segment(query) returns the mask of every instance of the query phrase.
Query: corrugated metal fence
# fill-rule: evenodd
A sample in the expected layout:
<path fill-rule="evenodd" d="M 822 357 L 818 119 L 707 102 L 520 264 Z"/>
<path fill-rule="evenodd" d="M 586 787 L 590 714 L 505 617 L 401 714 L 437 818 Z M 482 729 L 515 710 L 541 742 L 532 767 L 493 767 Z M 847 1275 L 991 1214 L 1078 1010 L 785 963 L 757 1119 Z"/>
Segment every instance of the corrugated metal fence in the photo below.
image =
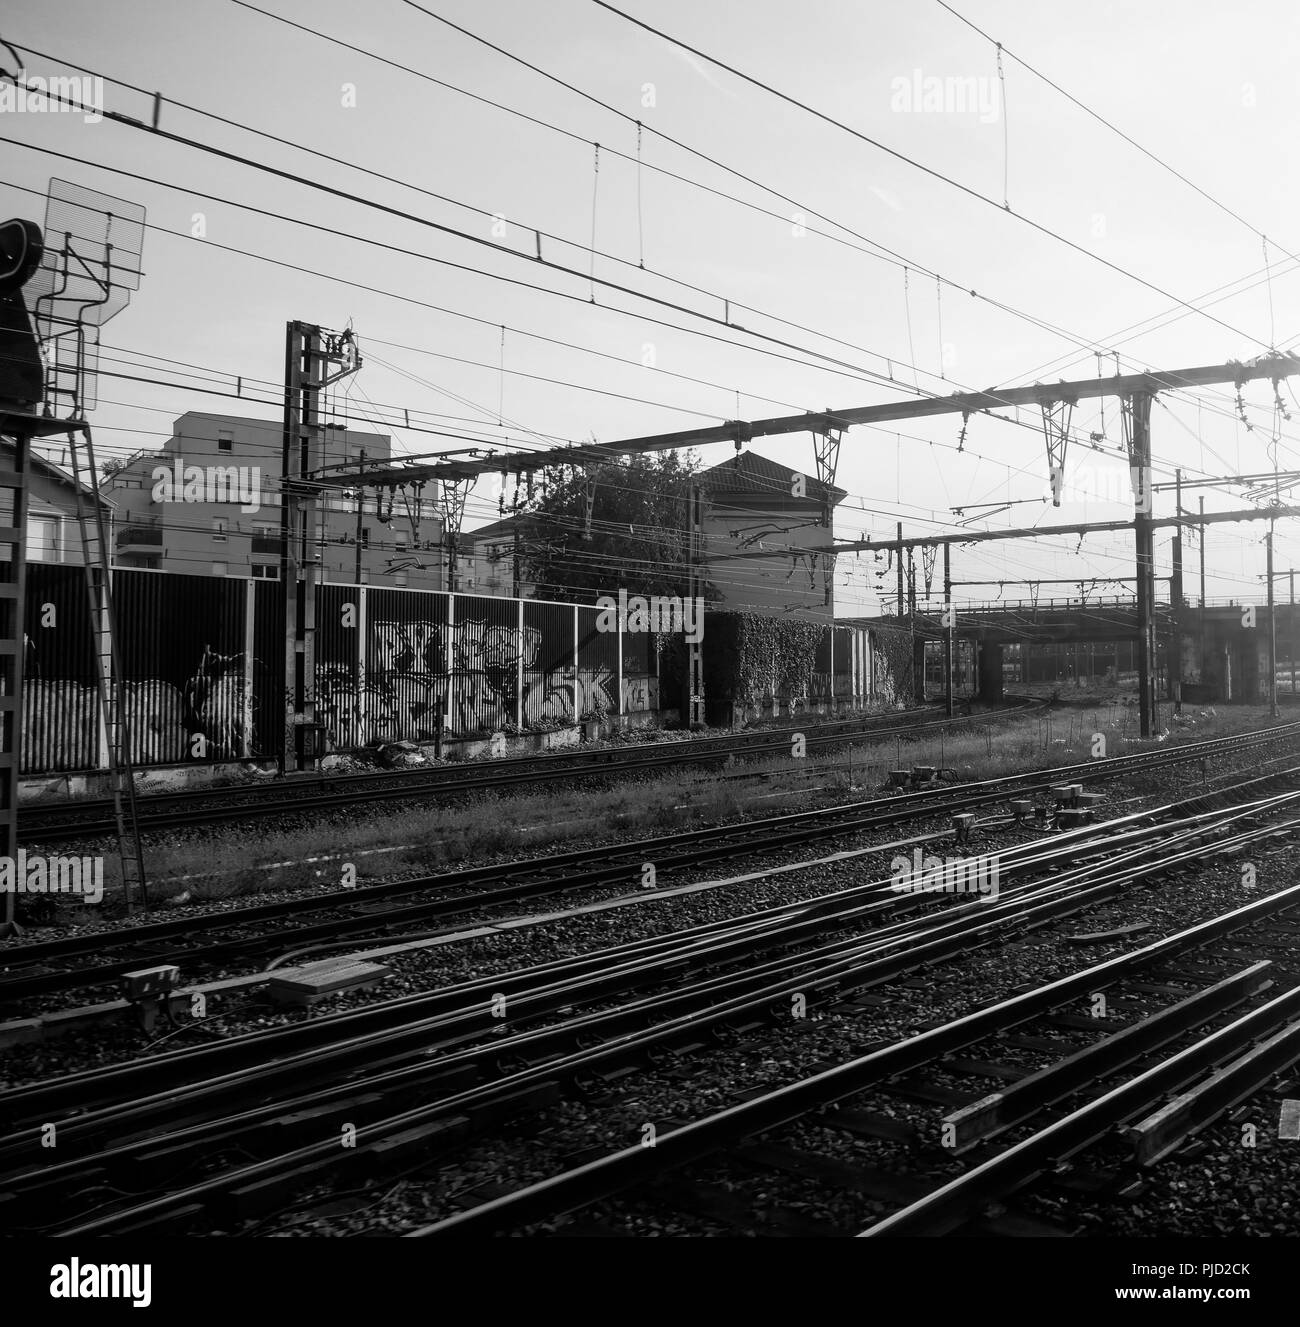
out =
<path fill-rule="evenodd" d="M 281 695 L 283 602 L 279 583 L 118 568 L 112 575 L 118 633 L 117 650 L 123 685 L 122 716 L 133 761 L 141 766 L 260 757 L 273 751 L 282 707 Z M 81 568 L 33 563 L 28 568 L 25 632 L 24 724 L 22 768 L 28 774 L 103 768 L 106 742 L 95 679 L 95 651 L 107 647 L 94 636 L 84 572 Z"/>
<path fill-rule="evenodd" d="M 432 739 L 438 730 L 459 737 L 570 724 L 585 719 L 659 709 L 658 641 L 653 634 L 620 631 L 616 615 L 587 606 L 390 588 L 329 584 L 317 588 L 315 687 L 317 717 L 335 750 L 377 741 Z M 284 587 L 277 581 L 182 575 L 138 569 L 116 569 L 113 578 L 125 696 L 123 713 L 135 762 L 141 766 L 277 756 L 284 720 Z M 33 774 L 103 768 L 106 744 L 95 685 L 95 641 L 82 569 L 34 562 L 28 570 L 22 771 Z M 833 627 L 818 657 L 812 698 L 868 699 L 871 668 L 866 632 Z"/>
<path fill-rule="evenodd" d="M 101 759 L 100 709 L 95 681 L 94 644 L 85 576 L 82 568 L 31 562 L 27 569 L 24 633 L 23 722 L 21 768 L 25 771 L 67 771 L 97 767 Z"/>

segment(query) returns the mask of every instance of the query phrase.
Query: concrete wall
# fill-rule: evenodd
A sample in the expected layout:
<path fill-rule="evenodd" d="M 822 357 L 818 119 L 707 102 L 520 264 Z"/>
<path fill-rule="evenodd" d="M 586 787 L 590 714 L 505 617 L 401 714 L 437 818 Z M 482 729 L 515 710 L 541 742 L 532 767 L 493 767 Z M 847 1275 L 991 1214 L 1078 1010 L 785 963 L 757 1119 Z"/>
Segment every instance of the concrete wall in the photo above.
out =
<path fill-rule="evenodd" d="M 1258 612 L 1254 628 L 1242 625 L 1240 609 L 1206 614 L 1203 624 L 1194 611 L 1185 616 L 1182 631 L 1182 678 L 1186 699 L 1192 702 L 1209 701 L 1255 704 L 1268 696 L 1268 627 L 1266 613 Z M 1190 695 L 1186 694 L 1188 686 L 1193 689 Z"/>
<path fill-rule="evenodd" d="M 709 495 L 703 520 L 704 546 L 709 552 L 704 575 L 719 595 L 716 610 L 764 613 L 799 620 L 832 622 L 834 615 L 831 560 L 808 550 L 833 542 L 833 533 L 822 524 L 820 512 L 809 503 L 806 510 L 736 494 Z M 768 541 L 788 551 L 765 556 L 737 558 L 727 556 L 734 553 L 761 553 L 761 545 Z"/>

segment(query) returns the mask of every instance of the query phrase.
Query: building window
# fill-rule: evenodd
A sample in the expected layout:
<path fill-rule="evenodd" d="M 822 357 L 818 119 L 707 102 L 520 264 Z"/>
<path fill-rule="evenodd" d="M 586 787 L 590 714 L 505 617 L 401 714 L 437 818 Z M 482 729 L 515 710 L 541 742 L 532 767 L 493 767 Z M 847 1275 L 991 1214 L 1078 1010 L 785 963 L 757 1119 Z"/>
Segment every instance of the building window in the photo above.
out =
<path fill-rule="evenodd" d="M 280 566 L 273 564 L 254 564 L 251 568 L 251 574 L 253 578 L 273 580 L 280 580 Z"/>
<path fill-rule="evenodd" d="M 398 588 L 407 586 L 407 575 L 406 571 L 398 571 L 394 576 L 394 583 Z"/>
<path fill-rule="evenodd" d="M 228 573 L 228 563 L 224 561 L 214 561 L 212 564 L 212 576 L 225 577 Z"/>
<path fill-rule="evenodd" d="M 233 432 L 229 430 L 218 430 L 218 449 L 222 452 L 233 452 Z"/>
<path fill-rule="evenodd" d="M 26 556 L 29 561 L 56 562 L 61 561 L 61 520 L 57 515 L 29 514 L 27 522 Z"/>
<path fill-rule="evenodd" d="M 212 520 L 213 532 L 213 540 L 217 542 L 225 542 L 227 537 L 228 523 L 227 518 L 216 518 Z"/>
<path fill-rule="evenodd" d="M 361 543 L 363 547 L 369 547 L 369 527 L 363 526 L 361 530 Z"/>
<path fill-rule="evenodd" d="M 403 552 L 407 551 L 408 541 L 406 537 L 401 535 L 396 535 L 394 542 L 396 552 Z"/>

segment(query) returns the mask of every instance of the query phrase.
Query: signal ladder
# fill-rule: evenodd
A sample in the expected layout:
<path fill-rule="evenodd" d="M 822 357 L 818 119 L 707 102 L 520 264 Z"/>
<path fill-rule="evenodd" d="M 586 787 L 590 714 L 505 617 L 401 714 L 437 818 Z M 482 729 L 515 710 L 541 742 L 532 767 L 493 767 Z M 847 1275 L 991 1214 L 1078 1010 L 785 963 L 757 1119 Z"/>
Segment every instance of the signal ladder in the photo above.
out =
<path fill-rule="evenodd" d="M 122 883 L 128 911 L 137 901 L 148 911 L 147 885 L 139 829 L 135 784 L 125 703 L 125 694 L 117 643 L 118 639 L 111 581 L 110 553 L 89 424 L 78 425 L 84 441 L 84 457 L 75 430 L 68 433 L 92 631 L 94 636 L 95 676 L 102 719 Z M 93 501 L 93 513 L 87 513 L 86 489 Z"/>

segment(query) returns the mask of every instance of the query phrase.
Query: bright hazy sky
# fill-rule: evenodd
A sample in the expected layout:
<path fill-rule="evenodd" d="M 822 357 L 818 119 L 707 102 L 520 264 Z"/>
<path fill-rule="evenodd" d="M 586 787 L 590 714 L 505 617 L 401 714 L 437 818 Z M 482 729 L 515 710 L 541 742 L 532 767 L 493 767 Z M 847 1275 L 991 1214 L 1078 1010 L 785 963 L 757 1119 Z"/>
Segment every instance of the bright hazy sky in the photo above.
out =
<path fill-rule="evenodd" d="M 504 244 L 531 255 L 540 228 L 544 255 L 587 273 L 594 214 L 597 275 L 711 316 L 794 343 L 781 359 L 742 332 L 607 290 L 505 254 L 107 121 L 28 111 L 0 116 L 0 144 L 0 206 L 39 221 L 51 174 L 147 205 L 144 284 L 104 336 L 103 369 L 173 381 L 165 387 L 103 377 L 94 423 L 105 454 L 160 445 L 186 409 L 278 417 L 274 404 L 244 405 L 194 388 L 257 380 L 263 402 L 282 376 L 286 320 L 355 327 L 367 363 L 335 405 L 355 428 L 404 406 L 457 438 L 391 428 L 399 453 L 630 436 L 907 396 L 1096 375 L 1098 346 L 1124 365 L 1168 369 L 1248 358 L 1300 340 L 1300 185 L 1290 165 L 1300 129 L 1300 10 L 1282 0 L 1228 7 L 1195 0 L 1077 6 L 1026 0 L 960 0 L 952 7 L 1211 196 L 1210 202 L 1004 54 L 1006 103 L 998 97 L 995 48 L 933 0 L 900 4 L 761 0 L 625 0 L 630 12 L 994 201 L 985 203 L 582 0 L 428 0 L 425 6 L 618 110 L 617 116 L 398 0 L 259 0 L 261 7 L 453 86 L 440 86 L 223 0 L 10 0 L 0 35 L 24 48 L 28 76 L 69 75 L 78 64 L 104 76 L 107 106 L 148 120 L 152 102 L 121 82 L 163 94 L 162 127 L 490 240 L 494 213 L 508 218 Z M 1103 419 L 1095 401 L 1078 406 L 1062 508 L 1041 503 L 1047 464 L 1037 414 L 1021 412 L 1026 427 L 975 416 L 958 454 L 959 416 L 849 433 L 841 453 L 838 538 L 950 529 L 953 507 L 1031 498 L 971 528 L 1124 518 L 1118 402 L 1105 406 L 1105 454 L 1086 450 Z M 1266 382 L 1245 389 L 1251 433 L 1238 420 L 1231 386 L 1162 397 L 1152 416 L 1158 479 L 1272 470 L 1273 388 Z M 955 580 L 1132 575 L 1131 535 L 974 546 L 954 551 Z M 1261 596 L 1263 522 L 1215 529 L 1207 542 L 1210 596 Z M 874 562 L 842 557 L 836 589 L 839 614 L 876 611 Z M 978 80 L 979 101 L 908 109 L 912 90 L 931 80 Z M 1285 384 L 1277 459 L 1283 469 L 1300 466 L 1300 406 Z M 756 441 L 754 449 L 794 468 L 812 469 L 807 434 Z M 496 492 L 485 479 L 471 500 L 467 528 L 497 517 Z M 1300 565 L 1300 532 L 1279 524 L 1277 566 Z M 282 145 L 169 104 L 175 100 L 289 141 Z M 234 201 L 344 232 L 331 235 L 232 207 Z M 1247 506 L 1239 490 L 1203 489 L 1208 509 Z M 299 151 L 301 145 L 397 179 L 391 184 Z M 657 166 L 766 210 L 748 208 L 649 168 Z M 217 248 L 220 244 L 312 270 L 320 277 Z M 1157 574 L 1168 574 L 1169 531 L 1159 531 Z M 667 134 L 721 163 L 715 167 L 649 132 Z M 201 367 L 185 380 L 150 355 Z M 1188 541 L 1189 592 L 1195 593 L 1196 546 Z M 732 455 L 730 446 L 703 451 L 709 465 Z M 564 299 L 482 274 L 542 285 Z M 464 95 L 500 101 L 532 122 Z M 638 174 L 636 119 L 646 125 Z M 1083 251 L 1033 229 L 1028 217 Z"/>

